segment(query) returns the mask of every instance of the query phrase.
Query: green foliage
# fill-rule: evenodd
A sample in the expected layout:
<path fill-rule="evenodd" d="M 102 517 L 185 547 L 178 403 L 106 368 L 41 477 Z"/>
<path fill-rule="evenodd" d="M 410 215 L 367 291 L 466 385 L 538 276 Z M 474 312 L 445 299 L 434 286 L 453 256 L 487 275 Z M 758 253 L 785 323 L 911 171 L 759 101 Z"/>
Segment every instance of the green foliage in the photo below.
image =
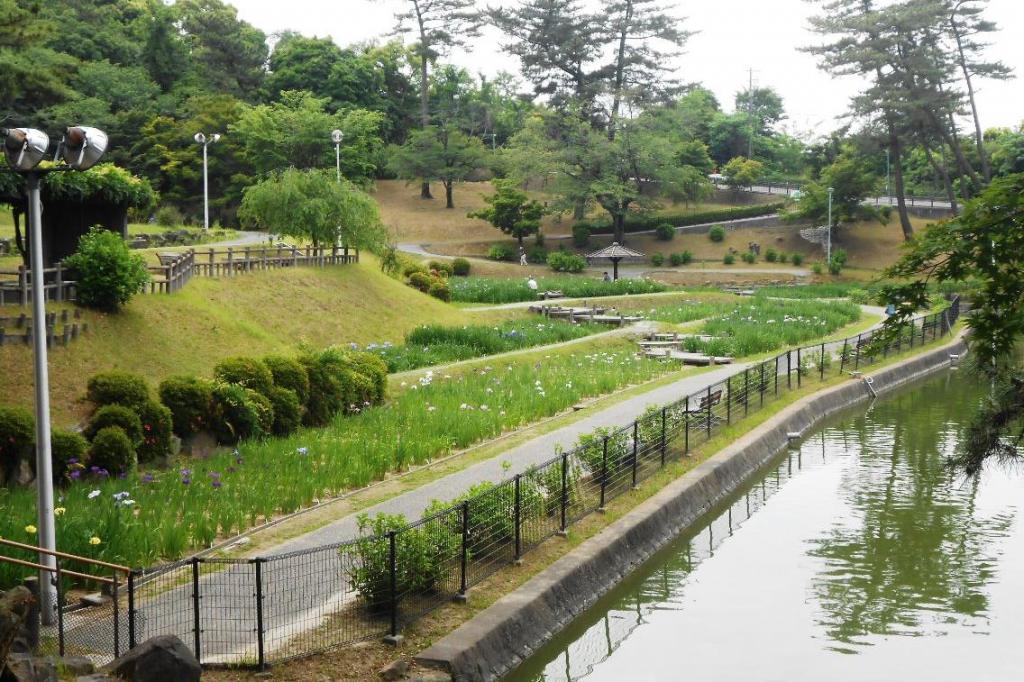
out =
<path fill-rule="evenodd" d="M 393 245 L 389 245 L 385 247 L 380 255 L 380 267 L 382 272 L 391 276 L 395 275 L 401 268 L 401 261 L 399 256 L 397 247 Z"/>
<path fill-rule="evenodd" d="M 254 391 L 245 388 L 237 384 L 220 383 L 215 385 L 212 394 L 211 428 L 219 443 L 230 445 L 249 438 L 260 438 L 270 432 L 274 419 L 272 407 L 267 399 Z"/>
<path fill-rule="evenodd" d="M 581 256 L 571 252 L 565 251 L 555 251 L 548 254 L 547 259 L 547 263 L 552 270 L 556 272 L 571 273 L 578 273 L 583 271 L 586 266 L 586 260 Z"/>
<path fill-rule="evenodd" d="M 764 170 L 764 165 L 759 161 L 740 156 L 732 159 L 722 167 L 722 172 L 728 185 L 736 190 L 748 187 L 758 182 L 762 177 Z"/>
<path fill-rule="evenodd" d="M 115 312 L 132 298 L 150 278 L 142 255 L 132 253 L 119 234 L 95 226 L 80 239 L 76 253 L 64 261 L 65 265 L 74 271 L 78 303 L 85 306 Z M 64 173 L 68 176 L 79 175 L 75 173 Z"/>
<path fill-rule="evenodd" d="M 294 392 L 302 405 L 308 400 L 310 387 L 309 380 L 305 367 L 296 358 L 273 355 L 262 358 L 263 364 L 268 368 L 272 375 L 274 385 Z"/>
<path fill-rule="evenodd" d="M 815 275 L 819 275 L 823 274 L 824 270 L 824 266 L 819 262 L 814 262 L 811 267 L 812 271 Z"/>
<path fill-rule="evenodd" d="M 116 426 L 129 438 L 134 448 L 139 446 L 143 439 L 143 430 L 140 418 L 134 409 L 123 405 L 104 405 L 94 413 L 84 431 L 85 436 L 90 440 L 94 440 L 99 431 L 107 427 Z"/>
<path fill-rule="evenodd" d="M 111 425 L 101 429 L 93 436 L 88 459 L 91 466 L 105 470 L 113 476 L 122 473 L 131 473 L 137 468 L 137 456 L 135 446 L 132 439 L 118 426 Z"/>
<path fill-rule="evenodd" d="M 446 283 L 438 281 L 434 281 L 430 286 L 427 293 L 431 296 L 440 300 L 447 302 L 451 301 L 451 294 L 450 289 Z"/>
<path fill-rule="evenodd" d="M 274 383 L 273 375 L 268 367 L 259 359 L 248 357 L 234 357 L 224 359 L 214 367 L 214 375 L 217 380 L 227 383 L 236 384 L 253 390 L 263 395 L 267 395 Z"/>
<path fill-rule="evenodd" d="M 776 263 L 779 259 L 779 253 L 772 248 L 766 250 L 765 256 L 765 260 L 770 263 Z"/>
<path fill-rule="evenodd" d="M 413 272 L 409 278 L 409 285 L 424 293 L 428 293 L 433 283 L 433 281 L 429 274 L 422 272 Z"/>
<path fill-rule="evenodd" d="M 184 220 L 182 215 L 178 208 L 172 205 L 164 205 L 158 208 L 154 215 L 156 224 L 165 227 L 176 227 L 182 224 Z"/>
<path fill-rule="evenodd" d="M 535 264 L 542 264 L 547 262 L 548 251 L 541 245 L 535 245 L 527 249 L 527 262 Z"/>
<path fill-rule="evenodd" d="M 551 276 L 537 279 L 539 290 L 558 290 L 572 298 L 644 294 L 663 292 L 669 288 L 664 284 L 643 278 L 624 278 L 610 282 L 605 282 L 600 279 L 574 276 Z M 454 301 L 489 303 L 495 304 L 536 300 L 536 292 L 531 290 L 523 279 L 500 279 L 479 277 L 451 281 L 452 295 Z"/>
<path fill-rule="evenodd" d="M 28 410 L 20 407 L 8 407 L 0 406 L 0 472 L 9 475 L 20 460 L 31 458 L 35 442 L 35 433 L 34 418 Z"/>
<path fill-rule="evenodd" d="M 170 409 L 155 400 L 149 400 L 135 408 L 142 427 L 142 439 L 137 448 L 138 460 L 144 463 L 156 461 L 171 454 L 171 440 L 173 425 L 173 418 Z"/>
<path fill-rule="evenodd" d="M 673 225 L 667 222 L 662 222 L 655 229 L 655 233 L 658 240 L 665 241 L 670 241 L 676 236 L 676 231 Z"/>
<path fill-rule="evenodd" d="M 781 263 L 787 263 L 789 259 L 789 256 L 784 252 L 780 252 L 778 255 L 778 261 Z"/>
<path fill-rule="evenodd" d="M 711 241 L 720 243 L 726 238 L 726 229 L 720 225 L 714 225 L 709 229 L 708 236 Z"/>
<path fill-rule="evenodd" d="M 295 391 L 279 386 L 272 386 L 266 395 L 272 406 L 273 420 L 271 431 L 275 436 L 285 436 L 297 430 L 301 424 L 302 414 L 302 405 Z"/>
<path fill-rule="evenodd" d="M 481 141 L 458 130 L 445 127 L 427 126 L 420 130 L 413 131 L 404 145 L 391 147 L 389 167 L 399 178 L 411 180 L 438 180 L 446 187 L 446 207 L 454 209 L 453 192 L 454 184 L 464 181 L 471 173 L 484 164 L 486 152 Z"/>
<path fill-rule="evenodd" d="M 658 267 L 664 265 L 665 259 L 663 253 L 657 252 L 652 254 L 650 258 L 652 265 Z"/>
<path fill-rule="evenodd" d="M 661 212 L 648 214 L 638 213 L 630 213 L 625 216 L 625 232 L 653 230 L 659 223 L 668 222 L 678 227 L 769 215 L 776 213 L 784 207 L 782 203 L 742 206 L 694 213 L 690 212 Z M 577 226 L 588 228 L 591 234 L 606 234 L 612 231 L 609 221 L 579 221 L 574 224 L 574 231 Z"/>
<path fill-rule="evenodd" d="M 829 263 L 829 272 L 833 275 L 839 275 L 846 264 L 848 256 L 845 250 L 841 249 L 835 249 L 832 253 Z"/>
<path fill-rule="evenodd" d="M 516 256 L 512 246 L 506 243 L 498 243 L 492 245 L 489 249 L 487 255 L 487 259 L 498 261 L 510 261 Z"/>
<path fill-rule="evenodd" d="M 148 401 L 150 396 L 148 385 L 143 377 L 139 375 L 117 370 L 94 374 L 88 381 L 86 398 L 97 406 L 117 404 L 133 408 Z"/>
<path fill-rule="evenodd" d="M 756 261 L 756 257 L 754 253 L 750 252 L 746 252 L 741 255 L 743 261 L 748 264 L 754 264 Z"/>
<path fill-rule="evenodd" d="M 834 227 L 860 220 L 884 217 L 877 208 L 864 203 L 864 199 L 873 193 L 876 183 L 876 178 L 865 161 L 860 157 L 848 152 L 843 152 L 834 162 L 823 170 L 818 181 L 807 183 L 801 188 L 801 193 L 794 210 L 786 215 L 791 219 L 811 220 L 823 225 L 827 222 L 829 201 L 828 188 L 833 188 L 832 203 L 832 218 Z"/>
<path fill-rule="evenodd" d="M 446 278 L 452 276 L 453 270 L 451 263 L 433 260 L 428 263 L 429 270 L 433 271 Z"/>
<path fill-rule="evenodd" d="M 804 260 L 804 256 L 799 253 L 794 253 L 791 257 L 791 261 L 794 266 L 801 266 Z"/>
<path fill-rule="evenodd" d="M 89 463 L 87 458 L 89 447 L 89 443 L 83 436 L 76 432 L 60 429 L 52 429 L 51 436 L 52 468 L 54 481 L 66 480 L 73 467 L 79 469 L 84 467 Z"/>
<path fill-rule="evenodd" d="M 54 173 L 48 174 L 42 184 L 44 203 L 47 199 L 73 201 L 85 203 L 106 203 L 146 211 L 155 206 L 156 194 L 148 180 L 134 176 L 129 172 L 110 163 L 101 163 L 84 172 Z"/>
<path fill-rule="evenodd" d="M 455 258 L 452 262 L 452 275 L 464 277 L 470 275 L 471 266 L 470 262 L 464 258 Z"/>
<path fill-rule="evenodd" d="M 210 427 L 210 419 L 214 385 L 210 381 L 192 376 L 171 376 L 160 383 L 158 390 L 161 402 L 170 409 L 174 433 L 184 438 Z"/>
<path fill-rule="evenodd" d="M 733 265 L 735 262 L 735 256 L 731 253 L 726 253 L 723 258 L 723 264 L 728 265 Z"/>
<path fill-rule="evenodd" d="M 589 242 L 591 231 L 591 226 L 585 223 L 577 222 L 572 227 L 573 242 L 576 247 L 585 247 Z"/>
<path fill-rule="evenodd" d="M 521 246 L 524 238 L 539 231 L 544 211 L 543 206 L 537 200 L 530 200 L 527 194 L 516 187 L 515 183 L 505 180 L 499 180 L 494 183 L 496 193 L 484 197 L 487 207 L 468 215 L 486 221 L 504 233 L 518 240 Z"/>
<path fill-rule="evenodd" d="M 381 223 L 376 201 L 347 180 L 337 181 L 333 172 L 318 170 L 299 170 L 290 168 L 266 178 L 246 189 L 238 216 L 243 223 L 273 233 L 308 239 L 316 246 L 329 245 L 339 242 L 374 251 L 382 249 L 386 244 L 386 233 Z"/>
<path fill-rule="evenodd" d="M 683 252 L 672 253 L 669 258 L 669 261 L 672 266 L 677 267 L 682 265 L 686 265 L 692 262 L 693 258 L 692 252 L 688 250 L 684 250 Z"/>
<path fill-rule="evenodd" d="M 307 426 L 322 426 L 351 406 L 361 405 L 367 397 L 371 397 L 374 390 L 374 379 L 352 370 L 348 355 L 334 347 L 322 351 L 305 353 L 299 359 L 306 369 L 310 383 L 310 391 L 303 420 Z M 360 390 L 365 394 L 359 396 Z"/>

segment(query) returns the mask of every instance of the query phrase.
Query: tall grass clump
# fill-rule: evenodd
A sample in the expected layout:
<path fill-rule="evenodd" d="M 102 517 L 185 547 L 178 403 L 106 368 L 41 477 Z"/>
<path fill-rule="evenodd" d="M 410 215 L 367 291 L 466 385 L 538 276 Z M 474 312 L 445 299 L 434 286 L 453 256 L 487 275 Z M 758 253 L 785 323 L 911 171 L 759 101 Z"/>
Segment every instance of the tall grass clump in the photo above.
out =
<path fill-rule="evenodd" d="M 566 297 L 591 297 L 658 293 L 669 290 L 667 285 L 642 278 L 625 278 L 610 282 L 586 277 L 560 276 L 538 278 L 537 282 L 539 291 L 561 291 Z M 534 300 L 538 298 L 537 293 L 529 288 L 526 278 L 518 279 L 501 279 L 478 277 L 468 277 L 450 281 L 451 296 L 453 301 L 499 304 Z"/>

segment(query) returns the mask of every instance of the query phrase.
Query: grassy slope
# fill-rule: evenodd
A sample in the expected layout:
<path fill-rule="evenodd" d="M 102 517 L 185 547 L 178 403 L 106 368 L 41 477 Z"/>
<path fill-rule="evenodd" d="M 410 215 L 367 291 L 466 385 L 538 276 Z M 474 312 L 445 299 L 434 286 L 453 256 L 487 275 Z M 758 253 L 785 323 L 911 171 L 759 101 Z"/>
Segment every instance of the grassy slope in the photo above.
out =
<path fill-rule="evenodd" d="M 172 373 L 209 374 L 216 361 L 235 354 L 293 353 L 302 342 L 317 347 L 338 343 L 398 342 L 411 328 L 427 322 L 451 324 L 486 320 L 437 301 L 381 274 L 370 260 L 355 267 L 286 269 L 219 280 L 196 278 L 177 294 L 137 296 L 120 315 L 85 314 L 90 330 L 67 348 L 57 347 L 50 354 L 51 398 L 57 425 L 71 424 L 83 415 L 81 400 L 88 375 L 115 367 L 143 374 L 154 382 Z M 33 385 L 30 348 L 9 345 L 0 348 L 0 403 L 31 406 Z M 0 308 L 0 315 L 19 314 L 20 308 Z"/>

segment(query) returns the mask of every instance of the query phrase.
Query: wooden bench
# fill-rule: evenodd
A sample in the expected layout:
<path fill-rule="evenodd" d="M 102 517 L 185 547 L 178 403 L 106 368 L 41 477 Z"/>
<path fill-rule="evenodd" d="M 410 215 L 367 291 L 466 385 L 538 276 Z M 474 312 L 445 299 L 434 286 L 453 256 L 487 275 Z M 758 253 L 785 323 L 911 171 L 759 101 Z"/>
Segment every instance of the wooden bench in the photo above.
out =
<path fill-rule="evenodd" d="M 712 422 L 718 421 L 722 418 L 712 413 L 713 408 L 721 403 L 722 395 L 722 389 L 703 395 L 700 400 L 699 405 L 696 409 L 686 409 L 686 415 L 705 416 L 711 414 Z"/>
<path fill-rule="evenodd" d="M 173 264 L 178 260 L 183 257 L 184 253 L 174 252 L 161 252 L 157 254 L 161 266 L 165 266 Z"/>
<path fill-rule="evenodd" d="M 540 292 L 538 295 L 541 300 L 546 300 L 564 298 L 563 292 L 558 290 L 547 290 L 549 291 Z"/>

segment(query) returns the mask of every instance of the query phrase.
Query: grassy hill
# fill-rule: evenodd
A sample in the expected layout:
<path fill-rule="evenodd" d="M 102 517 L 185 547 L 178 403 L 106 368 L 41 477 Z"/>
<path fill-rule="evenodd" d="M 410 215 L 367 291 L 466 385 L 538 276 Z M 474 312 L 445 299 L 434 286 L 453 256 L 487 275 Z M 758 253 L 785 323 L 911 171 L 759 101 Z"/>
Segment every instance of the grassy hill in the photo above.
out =
<path fill-rule="evenodd" d="M 318 347 L 341 343 L 398 342 L 411 328 L 424 323 L 458 324 L 484 321 L 480 314 L 472 315 L 420 293 L 380 273 L 374 261 L 368 259 L 359 265 L 328 268 L 291 268 L 221 279 L 194 278 L 183 290 L 172 295 L 138 295 L 120 315 L 86 312 L 89 331 L 67 347 L 57 347 L 50 351 L 50 378 L 55 424 L 68 425 L 82 417 L 86 407 L 80 403 L 88 376 L 113 367 L 143 374 L 154 382 L 173 373 L 209 374 L 219 359 L 238 354 L 292 353 L 303 343 Z M 8 345 L 0 348 L 0 403 L 31 406 L 33 386 L 31 347 Z M 22 309 L 8 306 L 0 309 L 0 315 L 18 315 Z"/>

